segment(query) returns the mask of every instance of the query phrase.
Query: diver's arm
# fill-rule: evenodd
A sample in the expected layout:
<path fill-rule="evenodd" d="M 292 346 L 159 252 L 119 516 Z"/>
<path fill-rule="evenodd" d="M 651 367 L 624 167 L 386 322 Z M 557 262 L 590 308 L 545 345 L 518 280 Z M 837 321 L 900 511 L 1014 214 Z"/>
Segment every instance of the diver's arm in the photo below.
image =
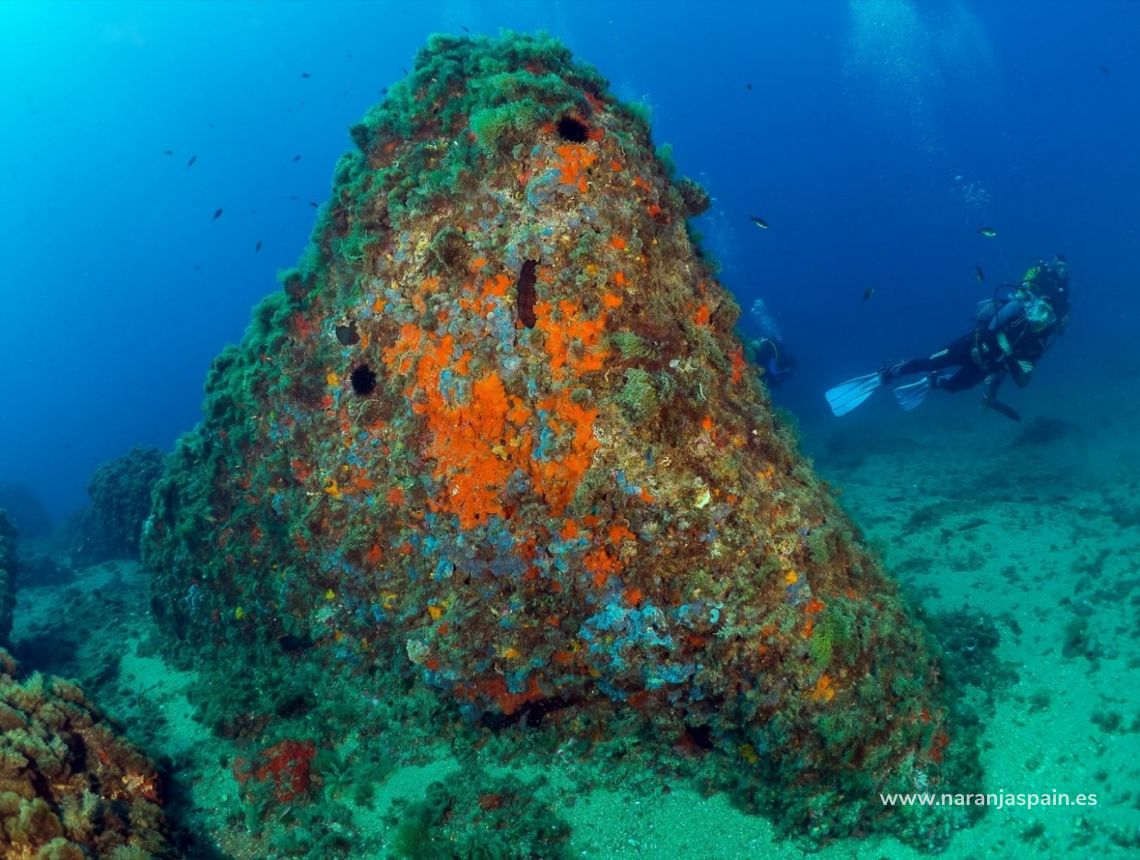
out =
<path fill-rule="evenodd" d="M 1019 300 L 1014 299 L 1003 305 L 1000 309 L 990 320 L 988 326 L 989 331 L 997 331 L 1003 328 L 1023 314 L 1025 309 L 1024 304 Z"/>
<path fill-rule="evenodd" d="M 986 377 L 985 390 L 982 401 L 983 405 L 998 412 L 1008 418 L 1015 421 L 1021 421 L 1021 417 L 1018 412 L 1006 404 L 997 401 L 996 395 L 1006 375 L 1004 371 L 995 371 Z"/>

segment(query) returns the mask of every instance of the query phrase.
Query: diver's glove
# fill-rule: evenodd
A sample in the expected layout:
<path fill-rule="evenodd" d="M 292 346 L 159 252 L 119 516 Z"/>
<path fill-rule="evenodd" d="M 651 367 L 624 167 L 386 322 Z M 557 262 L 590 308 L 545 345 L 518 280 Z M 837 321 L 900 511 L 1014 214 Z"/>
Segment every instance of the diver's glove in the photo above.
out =
<path fill-rule="evenodd" d="M 1008 361 L 1010 374 L 1019 388 L 1022 388 L 1029 384 L 1034 368 L 1033 363 L 1026 360 Z"/>

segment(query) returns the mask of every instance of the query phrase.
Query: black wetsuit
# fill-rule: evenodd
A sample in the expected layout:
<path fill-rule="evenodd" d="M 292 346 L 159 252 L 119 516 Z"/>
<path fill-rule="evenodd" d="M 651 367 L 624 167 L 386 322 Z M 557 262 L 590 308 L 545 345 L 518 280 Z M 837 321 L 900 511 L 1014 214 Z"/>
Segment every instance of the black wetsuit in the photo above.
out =
<path fill-rule="evenodd" d="M 1019 387 L 1027 386 L 1037 362 L 1063 328 L 1065 321 L 1054 316 L 1042 327 L 1036 329 L 1029 321 L 1026 302 L 1019 299 L 1008 302 L 986 319 L 981 320 L 974 331 L 953 341 L 942 349 L 928 357 L 909 360 L 892 366 L 880 375 L 884 382 L 900 376 L 922 373 L 929 374 L 933 386 L 952 393 L 972 388 L 985 380 L 987 384 L 982 403 L 1014 420 L 1021 420 L 1016 411 L 1007 405 L 997 401 L 996 394 L 1008 373 Z M 954 367 L 959 370 L 948 374 L 942 372 Z"/>
<path fill-rule="evenodd" d="M 958 366 L 959 370 L 951 376 L 940 381 L 938 387 L 951 392 L 961 391 L 972 387 L 982 382 L 991 371 L 975 360 L 974 353 L 978 336 L 976 332 L 958 338 L 939 351 L 928 357 L 913 359 L 891 367 L 887 373 L 887 379 L 919 373 L 933 373 L 953 367 Z"/>

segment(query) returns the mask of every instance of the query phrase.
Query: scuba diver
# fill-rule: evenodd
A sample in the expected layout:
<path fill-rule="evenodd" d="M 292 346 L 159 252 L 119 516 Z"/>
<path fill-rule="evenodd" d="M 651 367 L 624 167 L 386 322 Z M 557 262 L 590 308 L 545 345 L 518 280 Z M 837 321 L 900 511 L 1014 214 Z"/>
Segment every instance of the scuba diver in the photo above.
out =
<path fill-rule="evenodd" d="M 763 300 L 758 298 L 752 303 L 749 314 L 753 325 L 760 335 L 746 340 L 752 362 L 761 369 L 769 388 L 778 388 L 791 374 L 797 363 L 795 358 L 788 352 L 778 326 L 768 310 Z"/>
<path fill-rule="evenodd" d="M 782 340 L 777 337 L 768 336 L 751 339 L 748 343 L 754 363 L 760 368 L 769 388 L 779 388 L 792 373 L 797 364 L 796 358 L 788 352 Z"/>
<path fill-rule="evenodd" d="M 1069 310 L 1069 279 L 1065 257 L 1058 255 L 1049 261 L 1041 260 L 1027 271 L 1020 285 L 1002 284 L 996 290 L 992 298 L 979 302 L 973 331 L 955 340 L 929 357 L 902 361 L 871 374 L 855 378 L 828 390 L 825 395 L 834 414 L 841 416 L 855 409 L 883 385 L 900 377 L 921 373 L 923 377 L 917 381 L 896 387 L 893 392 L 901 408 L 908 411 L 918 406 L 935 387 L 952 393 L 986 383 L 982 404 L 1018 422 L 1021 417 L 1013 408 L 995 399 L 1005 376 L 1011 376 L 1019 389 L 1028 384 L 1038 361 L 1067 325 Z"/>

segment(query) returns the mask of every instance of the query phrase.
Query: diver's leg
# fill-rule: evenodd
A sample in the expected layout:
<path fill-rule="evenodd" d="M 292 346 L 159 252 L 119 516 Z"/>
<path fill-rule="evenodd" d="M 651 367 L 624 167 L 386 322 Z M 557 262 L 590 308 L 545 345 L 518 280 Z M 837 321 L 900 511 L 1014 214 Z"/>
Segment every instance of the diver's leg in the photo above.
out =
<path fill-rule="evenodd" d="M 931 382 L 934 387 L 953 393 L 974 387 L 986 378 L 985 372 L 975 364 L 971 363 L 961 367 L 958 371 L 949 376 L 940 376 L 936 373 L 932 374 Z"/>
<path fill-rule="evenodd" d="M 972 345 L 973 336 L 964 336 L 952 342 L 942 349 L 925 358 L 918 358 L 898 363 L 880 372 L 882 382 L 888 382 L 900 376 L 922 373 L 930 373 L 956 366 L 966 367 L 972 363 L 970 352 Z"/>

